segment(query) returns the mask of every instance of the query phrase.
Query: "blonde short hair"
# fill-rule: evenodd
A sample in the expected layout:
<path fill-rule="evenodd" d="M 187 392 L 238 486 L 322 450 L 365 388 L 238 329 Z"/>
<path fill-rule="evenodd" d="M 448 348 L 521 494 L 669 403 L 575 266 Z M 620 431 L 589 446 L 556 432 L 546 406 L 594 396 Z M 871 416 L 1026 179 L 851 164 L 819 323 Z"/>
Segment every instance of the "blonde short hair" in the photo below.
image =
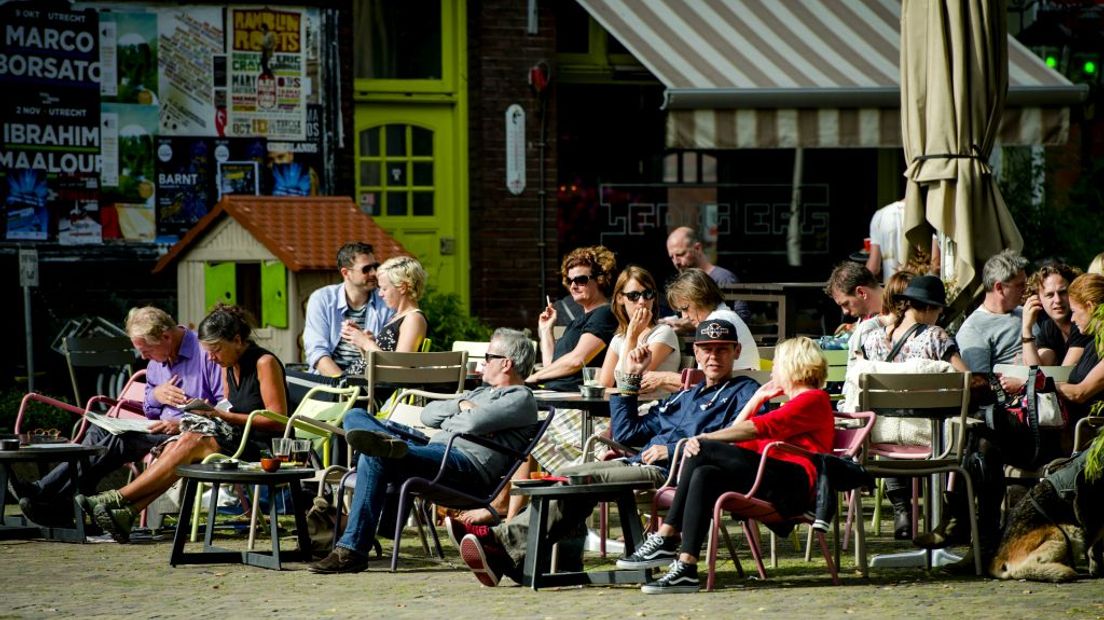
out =
<path fill-rule="evenodd" d="M 420 263 L 414 258 L 406 256 L 401 256 L 388 259 L 379 267 L 377 275 L 385 275 L 392 285 L 402 288 L 408 296 L 417 301 L 424 295 L 428 277 L 427 273 Z"/>
<path fill-rule="evenodd" d="M 133 339 L 140 339 L 148 343 L 152 344 L 160 341 L 165 333 L 177 327 L 177 323 L 167 312 L 152 306 L 133 308 L 129 311 L 125 323 L 125 330 L 128 336 Z"/>
<path fill-rule="evenodd" d="M 799 385 L 817 389 L 821 388 L 825 385 L 828 369 L 827 361 L 817 345 L 810 339 L 806 337 L 796 337 L 781 342 L 776 346 L 773 365 L 779 372 L 779 378 L 793 385 Z"/>

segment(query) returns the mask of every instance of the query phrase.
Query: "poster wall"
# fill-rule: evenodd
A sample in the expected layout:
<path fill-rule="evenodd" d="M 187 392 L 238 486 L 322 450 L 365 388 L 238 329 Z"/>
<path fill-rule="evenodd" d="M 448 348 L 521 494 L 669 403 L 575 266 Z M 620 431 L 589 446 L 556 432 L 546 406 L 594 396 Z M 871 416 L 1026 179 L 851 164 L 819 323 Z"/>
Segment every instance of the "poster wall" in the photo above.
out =
<path fill-rule="evenodd" d="M 227 136 L 261 136 L 276 140 L 306 140 L 306 97 L 305 10 L 295 8 L 242 8 L 232 7 L 227 10 L 227 41 L 229 77 Z"/>
<path fill-rule="evenodd" d="M 318 195 L 327 185 L 328 138 L 337 119 L 322 118 L 329 103 L 323 91 L 323 46 L 333 44 L 323 8 L 146 4 L 138 2 L 42 2 L 0 0 L 0 191 L 0 239 L 56 243 L 67 245 L 106 243 L 173 243 L 215 206 L 220 190 L 278 196 Z M 219 163 L 226 163 L 223 179 L 219 184 Z"/>

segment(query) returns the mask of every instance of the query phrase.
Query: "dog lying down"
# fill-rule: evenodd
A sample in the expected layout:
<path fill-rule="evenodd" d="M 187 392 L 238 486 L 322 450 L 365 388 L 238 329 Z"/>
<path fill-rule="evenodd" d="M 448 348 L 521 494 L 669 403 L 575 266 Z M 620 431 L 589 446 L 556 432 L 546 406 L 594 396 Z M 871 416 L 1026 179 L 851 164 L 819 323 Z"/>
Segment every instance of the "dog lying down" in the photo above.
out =
<path fill-rule="evenodd" d="M 1000 579 L 1020 579 L 1055 582 L 1068 581 L 1078 578 L 1075 561 L 1084 562 L 1085 550 L 1089 549 L 1089 576 L 1100 577 L 1104 566 L 1104 475 L 1087 482 L 1085 472 L 1086 456 L 1092 451 L 1094 460 L 1104 458 L 1104 449 L 1088 450 L 1061 464 L 1030 490 L 1008 517 L 999 549 L 990 566 L 990 575 Z"/>

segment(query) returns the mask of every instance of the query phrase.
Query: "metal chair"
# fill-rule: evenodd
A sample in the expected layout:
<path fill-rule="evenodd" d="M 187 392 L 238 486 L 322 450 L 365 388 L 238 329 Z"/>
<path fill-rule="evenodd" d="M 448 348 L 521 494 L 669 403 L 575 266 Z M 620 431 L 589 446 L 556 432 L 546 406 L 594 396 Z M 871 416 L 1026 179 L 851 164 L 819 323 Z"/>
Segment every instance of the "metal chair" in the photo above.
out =
<path fill-rule="evenodd" d="M 130 376 L 132 365 L 138 360 L 133 344 L 128 337 L 72 337 L 65 337 L 63 348 L 70 376 L 76 404 L 82 402 L 78 385 L 77 368 L 84 367 L 118 367 Z M 114 396 L 115 392 L 111 386 L 101 386 L 98 391 L 109 396 Z"/>
<path fill-rule="evenodd" d="M 917 413 L 916 417 L 938 418 L 923 412 L 927 410 L 956 410 L 960 430 L 968 428 L 967 418 L 970 394 L 970 373 L 893 374 L 883 373 L 868 373 L 861 376 L 859 382 L 860 409 L 877 411 L 906 409 Z M 940 451 L 943 424 L 933 425 L 932 445 L 926 458 L 888 459 L 867 462 L 867 470 L 875 477 L 910 477 L 914 478 L 954 473 L 956 482 L 961 480 L 966 487 L 972 542 L 976 571 L 979 576 L 983 574 L 974 495 L 973 483 L 963 464 L 966 448 L 967 432 L 956 432 L 953 444 Z M 939 493 L 939 489 L 933 487 L 929 492 L 929 497 Z M 864 548 L 861 552 L 863 567 L 867 563 Z"/>

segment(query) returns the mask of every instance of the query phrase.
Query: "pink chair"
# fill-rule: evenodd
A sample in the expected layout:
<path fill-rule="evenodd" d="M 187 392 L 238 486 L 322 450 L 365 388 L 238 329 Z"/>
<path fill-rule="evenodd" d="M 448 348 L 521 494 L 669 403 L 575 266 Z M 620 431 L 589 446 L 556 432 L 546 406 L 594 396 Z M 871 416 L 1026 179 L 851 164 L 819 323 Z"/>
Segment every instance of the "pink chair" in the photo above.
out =
<path fill-rule="evenodd" d="M 727 542 L 728 537 L 721 520 L 723 512 L 729 512 L 733 518 L 742 522 L 742 526 L 761 579 L 767 579 L 762 559 L 757 522 L 767 525 L 800 524 L 812 525 L 813 520 L 809 514 L 782 515 L 773 504 L 755 496 L 761 480 L 766 457 L 772 452 L 784 451 L 809 455 L 807 451 L 783 442 L 770 443 L 764 452 L 756 478 L 751 488 L 746 493 L 730 492 L 722 494 L 715 503 L 707 551 L 708 574 L 706 586 L 707 591 L 713 589 L 715 581 L 715 569 L 719 535 L 723 535 Z M 836 413 L 837 418 L 864 420 L 861 426 L 836 428 L 833 449 L 833 454 L 859 459 L 865 442 L 876 417 L 872 412 Z M 823 532 L 815 529 L 815 534 L 825 559 L 834 584 L 839 585 L 837 569 Z M 675 487 L 666 487 L 657 491 L 653 504 L 653 511 L 658 511 L 660 506 L 669 507 L 675 492 Z M 850 513 L 859 514 L 859 494 L 851 492 L 848 499 Z M 857 542 L 861 557 L 865 557 L 865 541 L 862 528 L 857 528 Z M 743 571 L 738 558 L 733 555 L 738 575 L 743 576 Z M 729 544 L 730 554 L 733 547 Z"/>

